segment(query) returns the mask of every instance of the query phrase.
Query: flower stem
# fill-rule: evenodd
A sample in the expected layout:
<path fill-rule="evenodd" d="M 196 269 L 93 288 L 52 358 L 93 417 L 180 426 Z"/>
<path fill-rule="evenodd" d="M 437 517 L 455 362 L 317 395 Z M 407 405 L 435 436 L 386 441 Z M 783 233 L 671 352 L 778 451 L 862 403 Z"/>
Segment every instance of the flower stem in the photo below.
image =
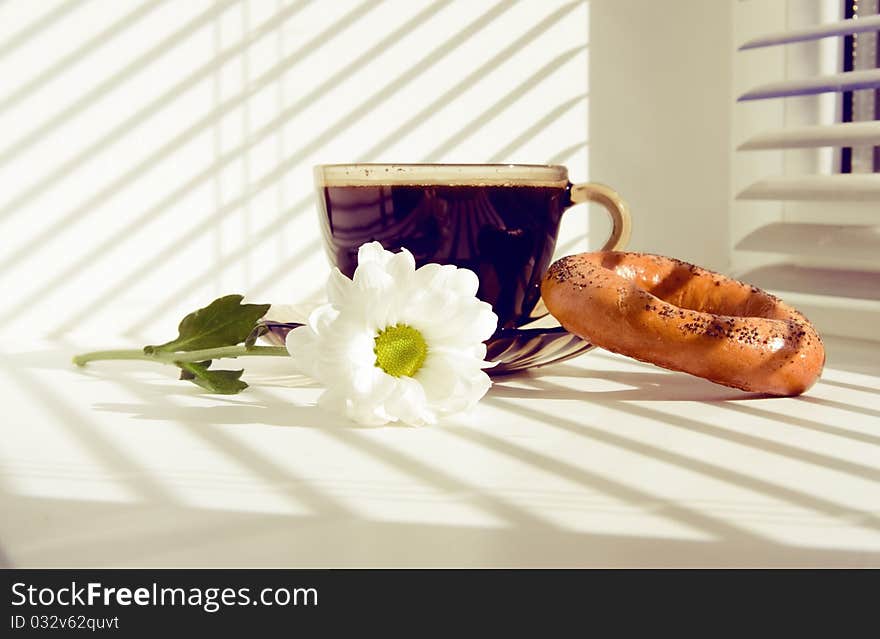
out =
<path fill-rule="evenodd" d="M 243 345 L 221 347 L 181 352 L 165 352 L 159 351 L 149 354 L 139 349 L 111 350 L 95 351 L 76 355 L 72 362 L 78 366 L 85 366 L 88 362 L 100 360 L 147 360 L 165 364 L 173 364 L 177 362 L 195 362 L 226 358 L 235 358 L 243 356 L 289 356 L 287 349 L 282 346 L 257 346 L 247 347 Z"/>

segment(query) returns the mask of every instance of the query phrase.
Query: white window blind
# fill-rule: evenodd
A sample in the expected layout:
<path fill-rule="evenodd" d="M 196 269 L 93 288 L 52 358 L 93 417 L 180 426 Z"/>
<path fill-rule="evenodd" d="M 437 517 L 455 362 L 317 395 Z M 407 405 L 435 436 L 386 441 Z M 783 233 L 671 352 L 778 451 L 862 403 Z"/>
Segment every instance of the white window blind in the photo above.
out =
<path fill-rule="evenodd" d="M 849 92 L 876 100 L 880 97 L 880 58 L 872 57 L 871 64 L 844 70 L 841 64 L 846 36 L 862 47 L 863 63 L 869 43 L 874 57 L 880 23 L 879 0 L 850 0 L 862 9 L 858 17 L 843 19 L 842 1 L 785 2 L 782 9 L 756 1 L 737 3 L 736 26 L 741 43 L 735 64 L 738 80 L 734 130 L 738 156 L 734 159 L 733 262 L 739 276 L 780 295 L 803 310 L 825 333 L 877 340 L 880 336 L 880 173 L 861 167 L 858 172 L 841 173 L 842 149 L 871 151 L 880 144 L 880 120 L 842 122 L 844 96 Z"/>

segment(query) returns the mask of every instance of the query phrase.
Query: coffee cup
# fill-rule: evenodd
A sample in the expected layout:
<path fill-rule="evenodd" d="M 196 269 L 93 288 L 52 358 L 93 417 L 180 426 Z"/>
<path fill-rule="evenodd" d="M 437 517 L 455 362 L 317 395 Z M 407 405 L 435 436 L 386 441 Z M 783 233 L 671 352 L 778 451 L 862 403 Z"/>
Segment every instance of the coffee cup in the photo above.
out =
<path fill-rule="evenodd" d="M 409 249 L 418 266 L 428 263 L 452 264 L 475 271 L 480 281 L 478 297 L 491 304 L 499 319 L 497 332 L 487 343 L 487 357 L 499 363 L 494 372 L 509 372 L 574 356 L 591 347 L 558 327 L 527 327 L 535 320 L 548 314 L 540 300 L 540 282 L 553 256 L 562 216 L 575 204 L 593 202 L 601 204 L 612 218 L 612 231 L 602 250 L 622 249 L 629 237 L 630 219 L 627 206 L 616 192 L 604 185 L 593 183 L 571 184 L 566 167 L 557 165 L 469 164 L 327 164 L 313 168 L 324 247 L 331 263 L 351 278 L 356 267 L 358 246 L 376 240 L 388 250 Z"/>

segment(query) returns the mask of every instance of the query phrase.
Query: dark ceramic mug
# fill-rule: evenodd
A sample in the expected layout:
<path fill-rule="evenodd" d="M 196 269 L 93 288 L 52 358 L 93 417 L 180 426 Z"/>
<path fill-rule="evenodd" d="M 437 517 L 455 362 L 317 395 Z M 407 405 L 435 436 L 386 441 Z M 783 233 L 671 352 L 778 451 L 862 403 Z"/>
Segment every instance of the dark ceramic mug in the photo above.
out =
<path fill-rule="evenodd" d="M 351 278 L 357 265 L 357 250 L 364 242 L 377 241 L 393 252 L 405 247 L 414 255 L 417 266 L 433 262 L 468 268 L 478 274 L 480 285 L 478 296 L 492 306 L 499 319 L 498 331 L 487 343 L 487 358 L 498 363 L 491 373 L 511 372 L 572 357 L 592 347 L 560 327 L 530 328 L 526 325 L 548 314 L 540 300 L 540 283 L 553 255 L 562 215 L 574 204 L 593 201 L 604 206 L 613 220 L 612 231 L 602 250 L 620 250 L 628 241 L 630 229 L 629 209 L 617 193 L 603 185 L 589 183 L 571 184 L 565 166 L 549 165 L 445 164 L 347 164 L 316 166 L 314 172 L 324 246 L 331 263 Z"/>

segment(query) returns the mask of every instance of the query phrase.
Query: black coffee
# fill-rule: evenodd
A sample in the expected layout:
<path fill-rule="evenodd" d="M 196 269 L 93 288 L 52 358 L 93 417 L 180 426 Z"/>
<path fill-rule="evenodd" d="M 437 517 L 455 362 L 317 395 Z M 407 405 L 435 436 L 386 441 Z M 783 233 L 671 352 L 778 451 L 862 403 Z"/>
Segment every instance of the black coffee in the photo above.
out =
<path fill-rule="evenodd" d="M 479 297 L 491 304 L 499 319 L 499 328 L 519 326 L 529 321 L 531 312 L 540 297 L 540 281 L 551 260 L 562 212 L 571 204 L 566 186 L 492 185 L 372 185 L 368 186 L 325 186 L 319 194 L 325 210 L 321 220 L 330 261 L 351 277 L 357 265 L 357 248 L 365 242 L 378 241 L 387 249 L 394 251 L 404 247 L 413 253 L 418 266 L 432 262 L 453 264 L 473 270 L 480 279 Z"/>

